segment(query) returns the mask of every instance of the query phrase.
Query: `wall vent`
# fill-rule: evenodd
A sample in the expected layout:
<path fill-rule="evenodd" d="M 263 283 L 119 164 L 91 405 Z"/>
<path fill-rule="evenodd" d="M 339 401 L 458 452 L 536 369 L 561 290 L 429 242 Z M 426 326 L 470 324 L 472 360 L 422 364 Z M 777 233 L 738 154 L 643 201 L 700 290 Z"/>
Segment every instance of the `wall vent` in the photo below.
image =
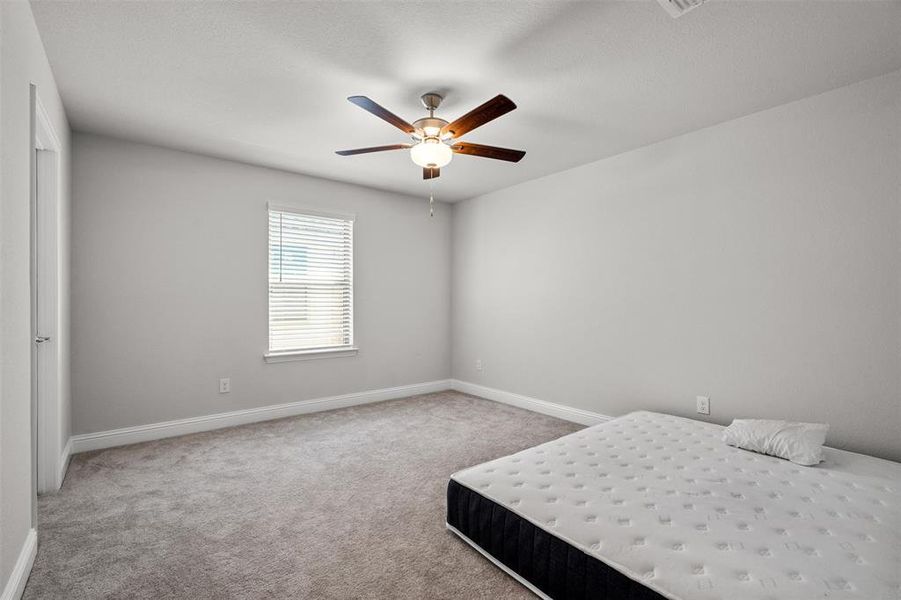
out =
<path fill-rule="evenodd" d="M 677 18 L 689 11 L 699 6 L 708 0 L 658 0 L 659 4 L 674 18 Z"/>

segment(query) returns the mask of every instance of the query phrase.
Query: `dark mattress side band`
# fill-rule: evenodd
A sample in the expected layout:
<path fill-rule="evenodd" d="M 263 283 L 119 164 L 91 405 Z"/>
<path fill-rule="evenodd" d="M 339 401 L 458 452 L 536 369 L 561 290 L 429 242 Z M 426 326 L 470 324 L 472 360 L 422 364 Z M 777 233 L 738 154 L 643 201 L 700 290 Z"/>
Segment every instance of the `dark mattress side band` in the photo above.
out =
<path fill-rule="evenodd" d="M 451 479 L 447 491 L 447 522 L 499 561 L 554 600 L 572 599 L 577 600 L 599 599 L 622 600 L 665 600 L 663 596 L 631 579 L 604 563 L 552 535 L 511 511 Z"/>

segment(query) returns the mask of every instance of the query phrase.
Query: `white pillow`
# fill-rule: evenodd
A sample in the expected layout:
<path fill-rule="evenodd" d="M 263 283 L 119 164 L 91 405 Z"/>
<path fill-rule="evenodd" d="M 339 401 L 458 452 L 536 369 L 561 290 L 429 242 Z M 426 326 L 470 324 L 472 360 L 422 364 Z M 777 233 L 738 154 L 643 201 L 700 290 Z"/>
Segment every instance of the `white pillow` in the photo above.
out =
<path fill-rule="evenodd" d="M 790 460 L 795 463 L 806 466 L 816 465 L 823 460 L 823 445 L 829 428 L 828 424 L 790 422 L 779 420 L 735 419 L 723 432 L 723 441 L 729 445 Z"/>

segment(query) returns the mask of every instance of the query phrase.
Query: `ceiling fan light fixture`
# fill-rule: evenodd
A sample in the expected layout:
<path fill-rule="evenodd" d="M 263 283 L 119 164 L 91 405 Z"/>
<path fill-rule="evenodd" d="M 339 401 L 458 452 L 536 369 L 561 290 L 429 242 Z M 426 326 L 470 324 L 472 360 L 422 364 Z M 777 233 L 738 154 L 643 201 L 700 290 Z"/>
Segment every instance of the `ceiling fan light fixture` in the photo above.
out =
<path fill-rule="evenodd" d="M 411 158 L 414 163 L 424 168 L 440 168 L 445 166 L 450 163 L 453 157 L 453 151 L 448 145 L 435 138 L 428 138 L 412 146 L 411 151 Z"/>

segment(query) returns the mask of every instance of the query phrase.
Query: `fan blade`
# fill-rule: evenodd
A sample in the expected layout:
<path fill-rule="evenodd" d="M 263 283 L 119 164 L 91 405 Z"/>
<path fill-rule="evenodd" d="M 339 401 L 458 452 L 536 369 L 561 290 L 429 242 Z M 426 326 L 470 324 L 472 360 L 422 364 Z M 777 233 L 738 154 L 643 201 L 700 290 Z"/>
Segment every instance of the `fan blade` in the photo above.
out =
<path fill-rule="evenodd" d="M 491 146 L 461 142 L 451 146 L 452 150 L 456 153 L 476 156 L 512 162 L 519 162 L 525 155 L 526 151 L 515 150 Z"/>
<path fill-rule="evenodd" d="M 348 156 L 376 152 L 377 152 L 410 148 L 412 144 L 395 144 L 391 145 L 354 149 L 348 150 L 336 151 L 336 154 L 343 156 Z"/>
<path fill-rule="evenodd" d="M 470 131 L 515 109 L 517 107 L 510 99 L 503 95 L 499 95 L 476 108 L 442 128 L 441 133 L 444 134 L 450 132 L 456 139 Z"/>
<path fill-rule="evenodd" d="M 396 115 L 392 113 L 369 98 L 364 96 L 352 96 L 347 99 L 352 103 L 375 115 L 405 132 L 411 134 L 415 131 L 412 125 Z"/>
<path fill-rule="evenodd" d="M 423 179 L 427 180 L 436 178 L 440 176 L 440 169 L 433 167 L 423 167 Z"/>

